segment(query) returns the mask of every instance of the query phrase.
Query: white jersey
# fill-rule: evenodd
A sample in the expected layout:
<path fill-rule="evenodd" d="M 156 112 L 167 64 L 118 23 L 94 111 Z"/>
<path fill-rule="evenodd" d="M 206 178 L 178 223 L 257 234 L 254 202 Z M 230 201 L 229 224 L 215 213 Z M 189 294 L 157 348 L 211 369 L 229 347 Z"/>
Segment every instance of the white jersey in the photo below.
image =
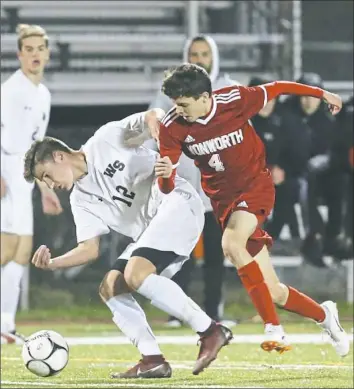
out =
<path fill-rule="evenodd" d="M 1 86 L 1 153 L 7 155 L 19 155 L 23 156 L 30 147 L 34 140 L 43 138 L 46 132 L 49 120 L 50 112 L 51 96 L 47 87 L 42 84 L 36 85 L 26 77 L 22 70 L 18 70 L 8 78 Z"/>
<path fill-rule="evenodd" d="M 88 168 L 88 174 L 76 182 L 70 197 L 71 206 L 76 228 L 78 242 L 108 233 L 110 229 L 130 237 L 136 241 L 147 227 L 157 212 L 159 206 L 166 195 L 160 192 L 154 174 L 154 168 L 158 153 L 145 147 L 129 148 L 124 146 L 124 137 L 128 131 L 137 131 L 143 129 L 145 112 L 132 115 L 120 121 L 111 122 L 101 127 L 88 142 L 81 148 L 85 154 Z M 184 191 L 190 196 L 191 190 L 198 197 L 195 191 L 185 180 L 178 178 L 177 190 Z"/>
<path fill-rule="evenodd" d="M 18 70 L 1 85 L 1 177 L 5 180 L 6 194 L 1 200 L 1 231 L 22 236 L 27 235 L 33 235 L 33 217 L 32 194 L 34 184 L 26 182 L 23 176 L 24 163 L 23 159 L 26 152 L 34 140 L 43 138 L 45 134 L 49 120 L 51 99 L 50 92 L 43 84 L 35 85 L 25 75 L 22 70 Z"/>

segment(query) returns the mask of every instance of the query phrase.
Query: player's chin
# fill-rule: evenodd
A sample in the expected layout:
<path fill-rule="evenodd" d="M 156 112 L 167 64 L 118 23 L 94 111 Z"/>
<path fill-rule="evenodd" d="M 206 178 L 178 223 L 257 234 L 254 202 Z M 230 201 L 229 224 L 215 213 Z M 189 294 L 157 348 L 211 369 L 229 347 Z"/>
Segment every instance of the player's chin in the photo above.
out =
<path fill-rule="evenodd" d="M 69 182 L 71 183 L 68 183 L 62 186 L 62 189 L 66 191 L 70 191 L 73 187 L 74 183 L 73 182 Z"/>
<path fill-rule="evenodd" d="M 30 65 L 30 69 L 31 73 L 35 74 L 40 73 L 43 71 L 43 66 L 40 65 L 42 64 L 37 63 L 33 63 Z"/>

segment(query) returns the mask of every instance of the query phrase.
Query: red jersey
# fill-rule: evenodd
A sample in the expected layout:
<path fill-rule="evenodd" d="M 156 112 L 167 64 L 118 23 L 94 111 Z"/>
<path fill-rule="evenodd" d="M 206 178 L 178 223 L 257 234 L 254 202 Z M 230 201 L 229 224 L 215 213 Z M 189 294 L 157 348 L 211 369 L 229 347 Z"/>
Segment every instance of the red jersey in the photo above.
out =
<path fill-rule="evenodd" d="M 249 121 L 267 102 L 266 93 L 264 87 L 254 87 L 250 88 L 239 86 L 233 86 L 220 89 L 213 93 L 211 110 L 207 116 L 199 119 L 195 122 L 189 123 L 180 116 L 176 116 L 175 109 L 170 110 L 163 120 L 160 132 L 160 150 L 161 156 L 169 155 L 173 164 L 177 162 L 182 151 L 189 157 L 194 160 L 201 173 L 202 186 L 207 196 L 216 201 L 229 197 L 233 197 L 241 192 L 247 191 L 252 182 L 260 173 L 266 169 L 264 145 Z"/>
<path fill-rule="evenodd" d="M 182 152 L 194 160 L 201 173 L 203 191 L 214 201 L 224 201 L 247 191 L 256 177 L 266 170 L 264 146 L 251 124 L 250 119 L 261 110 L 268 101 L 283 93 L 303 94 L 320 98 L 324 95 L 322 89 L 290 82 L 276 82 L 254 87 L 235 86 L 219 89 L 212 94 L 212 106 L 208 115 L 190 123 L 176 113 L 176 108 L 172 108 L 163 118 L 159 136 L 161 157 L 168 156 L 173 164 L 177 163 Z M 167 194 L 173 189 L 174 174 L 168 179 L 159 179 L 160 189 Z"/>

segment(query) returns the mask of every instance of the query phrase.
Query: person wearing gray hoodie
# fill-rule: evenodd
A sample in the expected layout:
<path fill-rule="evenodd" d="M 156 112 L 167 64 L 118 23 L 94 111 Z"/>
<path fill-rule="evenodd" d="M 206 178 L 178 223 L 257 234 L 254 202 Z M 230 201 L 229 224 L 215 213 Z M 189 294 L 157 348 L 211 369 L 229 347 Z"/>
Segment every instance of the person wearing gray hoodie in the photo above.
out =
<path fill-rule="evenodd" d="M 184 178 L 192 184 L 202 198 L 205 208 L 205 224 L 203 233 L 204 253 L 204 305 L 206 313 L 215 320 L 220 321 L 223 317 L 223 310 L 222 287 L 224 268 L 223 264 L 224 257 L 221 245 L 221 230 L 213 214 L 211 204 L 201 187 L 200 173 L 194 164 L 193 160 L 182 154 L 179 163 L 177 170 L 177 174 Z M 240 83 L 232 79 L 226 74 L 220 74 L 220 65 L 219 50 L 213 38 L 207 35 L 200 35 L 187 39 L 184 46 L 183 55 L 183 62 L 196 64 L 204 68 L 209 74 L 212 84 L 213 90 L 235 85 L 239 85 Z M 174 106 L 173 102 L 165 95 L 160 90 L 148 108 L 160 108 L 167 112 Z M 190 269 L 185 266 L 174 279 L 186 293 L 187 292 L 189 281 Z M 181 326 L 180 320 L 170 316 L 168 323 L 171 326 Z M 158 148 L 154 140 L 148 140 L 145 145 L 152 148 Z M 231 321 L 227 321 L 228 327 L 236 324 Z M 190 260 L 189 265 L 194 264 Z"/>

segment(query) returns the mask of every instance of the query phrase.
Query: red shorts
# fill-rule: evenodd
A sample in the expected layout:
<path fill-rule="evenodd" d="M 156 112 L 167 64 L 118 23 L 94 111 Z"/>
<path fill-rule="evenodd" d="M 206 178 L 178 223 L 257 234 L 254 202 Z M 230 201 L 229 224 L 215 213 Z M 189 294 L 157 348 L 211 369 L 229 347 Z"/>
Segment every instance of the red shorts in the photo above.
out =
<path fill-rule="evenodd" d="M 215 215 L 221 226 L 222 230 L 225 230 L 228 221 L 233 212 L 237 210 L 244 210 L 253 214 L 258 218 L 258 226 L 247 242 L 247 249 L 251 256 L 253 257 L 259 253 L 265 244 L 269 247 L 272 245 L 272 237 L 265 231 L 261 227 L 264 222 L 274 207 L 275 197 L 275 188 L 269 172 L 269 175 L 262 175 L 256 178 L 250 187 L 246 192 L 242 193 L 231 199 L 224 201 L 212 201 L 212 203 Z"/>

